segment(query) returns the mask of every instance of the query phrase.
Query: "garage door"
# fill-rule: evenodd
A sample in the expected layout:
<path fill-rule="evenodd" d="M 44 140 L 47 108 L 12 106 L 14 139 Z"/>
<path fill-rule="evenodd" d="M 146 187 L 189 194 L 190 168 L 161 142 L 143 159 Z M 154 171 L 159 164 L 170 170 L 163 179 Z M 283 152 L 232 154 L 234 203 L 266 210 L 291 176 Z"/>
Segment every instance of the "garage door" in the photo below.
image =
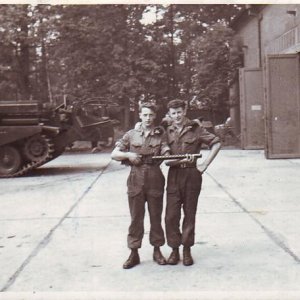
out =
<path fill-rule="evenodd" d="M 266 72 L 266 79 L 267 83 L 266 88 L 266 137 L 267 144 L 265 149 L 266 157 L 269 158 L 300 158 L 300 102 L 299 91 L 300 85 L 299 54 L 286 54 L 284 55 L 271 55 L 267 57 Z"/>
<path fill-rule="evenodd" d="M 256 69 L 242 68 L 239 73 L 240 93 L 240 104 L 241 126 L 241 147 L 244 149 L 263 149 L 265 144 L 265 134 L 264 111 L 263 85 L 262 70 L 260 69 Z"/>

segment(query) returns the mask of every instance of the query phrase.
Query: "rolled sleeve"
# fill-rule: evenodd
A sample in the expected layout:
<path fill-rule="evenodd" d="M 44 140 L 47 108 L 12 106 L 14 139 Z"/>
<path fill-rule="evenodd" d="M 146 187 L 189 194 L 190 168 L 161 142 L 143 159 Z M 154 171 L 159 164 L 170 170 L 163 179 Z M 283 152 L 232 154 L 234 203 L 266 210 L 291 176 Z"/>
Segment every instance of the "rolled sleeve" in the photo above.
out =
<path fill-rule="evenodd" d="M 125 151 L 123 152 L 129 151 L 130 143 L 130 135 L 127 131 L 127 133 L 125 133 L 123 137 L 116 142 L 115 146 L 119 148 L 120 150 L 121 151 Z"/>
<path fill-rule="evenodd" d="M 209 146 L 210 149 L 214 144 L 219 143 L 220 141 L 219 137 L 209 132 L 204 128 L 199 128 L 198 135 L 199 140 L 203 143 Z"/>

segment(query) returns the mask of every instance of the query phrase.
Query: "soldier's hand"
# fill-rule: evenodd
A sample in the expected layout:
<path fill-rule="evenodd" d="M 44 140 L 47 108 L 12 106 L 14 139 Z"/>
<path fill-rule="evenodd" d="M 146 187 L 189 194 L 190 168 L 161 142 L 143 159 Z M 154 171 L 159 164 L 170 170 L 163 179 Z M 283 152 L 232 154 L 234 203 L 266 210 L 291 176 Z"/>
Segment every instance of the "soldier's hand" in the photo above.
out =
<path fill-rule="evenodd" d="M 181 160 L 180 159 L 180 163 L 191 163 L 195 162 L 196 159 L 194 155 L 192 154 L 187 154 L 187 157 Z"/>
<path fill-rule="evenodd" d="M 132 164 L 137 165 L 141 163 L 141 155 L 138 154 L 133 152 L 128 152 L 127 154 L 128 158 Z"/>

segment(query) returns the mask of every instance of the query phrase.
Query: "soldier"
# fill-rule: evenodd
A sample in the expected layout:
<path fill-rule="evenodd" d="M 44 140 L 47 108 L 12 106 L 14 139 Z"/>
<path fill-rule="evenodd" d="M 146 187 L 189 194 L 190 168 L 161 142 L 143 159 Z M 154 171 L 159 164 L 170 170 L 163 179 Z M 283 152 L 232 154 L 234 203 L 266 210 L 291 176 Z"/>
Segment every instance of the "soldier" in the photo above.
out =
<path fill-rule="evenodd" d="M 147 160 L 147 156 L 159 155 L 163 155 L 169 151 L 166 141 L 166 137 L 163 129 L 159 127 L 154 127 L 154 122 L 156 115 L 156 107 L 148 103 L 141 103 L 139 116 L 142 122 L 140 126 L 127 132 L 116 144 L 116 146 L 112 153 L 112 158 L 116 160 L 127 160 L 131 166 L 131 170 L 127 182 L 129 207 L 131 218 L 131 222 L 127 239 L 128 246 L 131 250 L 131 254 L 123 266 L 124 269 L 129 269 L 140 263 L 138 250 L 141 246 L 144 232 L 144 225 L 145 203 L 147 201 L 150 220 L 150 243 L 154 246 L 153 259 L 160 265 L 165 265 L 166 261 L 161 252 L 159 247 L 165 244 L 164 232 L 161 225 L 161 217 L 163 206 L 163 196 L 165 180 L 160 167 L 160 162 L 154 162 Z"/>
<path fill-rule="evenodd" d="M 166 235 L 168 245 L 173 249 L 167 261 L 171 265 L 175 265 L 180 261 L 179 248 L 183 244 L 183 265 L 188 266 L 193 264 L 193 259 L 189 248 L 194 245 L 195 225 L 195 221 L 198 199 L 201 189 L 202 179 L 202 175 L 213 160 L 217 154 L 221 146 L 219 138 L 207 131 L 203 126 L 199 126 L 198 122 L 192 121 L 185 117 L 185 102 L 176 98 L 168 103 L 168 116 L 172 119 L 172 123 L 167 128 L 167 133 L 168 143 L 172 154 L 196 154 L 200 152 L 202 142 L 207 144 L 211 149 L 207 157 L 203 162 L 197 161 L 191 156 L 189 159 L 166 161 L 166 165 L 170 166 L 168 174 L 167 191 L 167 203 L 165 220 L 166 224 Z M 183 208 L 184 216 L 181 233 L 180 229 L 181 208 Z"/>

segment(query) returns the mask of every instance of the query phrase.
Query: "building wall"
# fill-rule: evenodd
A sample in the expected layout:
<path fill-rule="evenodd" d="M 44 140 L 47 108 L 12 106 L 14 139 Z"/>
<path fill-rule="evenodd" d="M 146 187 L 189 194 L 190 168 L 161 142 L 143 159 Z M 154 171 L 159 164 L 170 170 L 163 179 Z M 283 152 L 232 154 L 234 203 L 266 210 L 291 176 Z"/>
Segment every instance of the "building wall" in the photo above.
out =
<path fill-rule="evenodd" d="M 272 4 L 261 7 L 257 10 L 253 9 L 244 12 L 241 18 L 236 21 L 233 26 L 236 33 L 236 38 L 240 41 L 239 46 L 244 55 L 244 66 L 246 69 L 257 68 L 261 69 L 263 81 L 260 88 L 261 91 L 266 90 L 262 87 L 268 82 L 282 76 L 289 76 L 289 68 L 292 68 L 292 64 L 288 65 L 287 62 L 283 62 L 280 68 L 267 74 L 265 71 L 264 65 L 268 54 L 278 54 L 295 53 L 300 52 L 300 4 Z M 257 98 L 257 102 L 262 105 L 264 118 L 266 119 L 269 113 L 280 104 L 273 103 L 273 97 L 268 93 L 267 97 L 262 96 Z M 240 83 L 244 86 L 248 87 L 248 92 L 256 88 L 256 86 L 251 86 L 251 81 L 242 78 Z M 242 107 L 247 107 L 248 95 L 243 95 L 239 102 L 244 101 Z M 241 113 L 240 120 L 251 118 L 251 114 L 247 115 Z M 293 86 L 293 91 L 300 90 L 299 86 Z M 264 107 L 265 102 L 268 98 L 269 107 Z M 252 129 L 247 127 L 248 134 L 252 134 Z M 281 62 L 277 60 L 274 64 L 277 67 Z M 274 130 L 272 133 L 272 139 L 277 134 Z M 295 147 L 291 147 L 291 152 L 295 151 Z M 289 93 L 288 89 L 284 89 L 284 92 Z M 299 117 L 294 120 L 299 123 Z M 289 97 L 283 97 L 284 99 L 289 100 Z M 290 102 L 286 101 L 287 108 Z M 289 143 L 290 136 L 286 139 Z M 278 92 L 282 91 L 278 86 Z M 295 107 L 294 102 L 290 106 Z M 279 111 L 284 115 L 285 111 Z M 237 112 L 231 112 L 232 116 Z M 271 125 L 264 123 L 267 127 Z M 278 70 L 283 73 L 278 74 Z M 282 122 L 280 126 L 285 126 Z"/>
<path fill-rule="evenodd" d="M 241 49 L 244 54 L 244 67 L 251 68 L 260 67 L 259 56 L 259 51 L 261 51 L 262 63 L 266 54 L 295 53 L 300 50 L 300 4 L 275 4 L 271 5 L 266 5 L 257 16 L 247 16 L 247 20 L 243 22 L 235 28 L 237 38 L 243 47 Z M 261 49 L 259 49 L 259 27 L 260 25 L 261 43 Z M 296 11 L 296 15 L 289 14 L 288 11 Z"/>
<path fill-rule="evenodd" d="M 296 52 L 291 49 L 299 43 L 297 28 L 300 23 L 300 4 L 294 4 L 292 5 L 270 5 L 266 6 L 262 13 L 261 28 L 262 48 L 262 52 L 263 56 L 268 53 L 273 54 L 292 52 Z M 296 16 L 287 13 L 288 11 L 292 11 L 296 9 L 297 13 Z"/>
<path fill-rule="evenodd" d="M 241 49 L 239 50 L 243 51 L 244 57 L 244 67 L 254 68 L 259 66 L 259 58 L 258 45 L 259 41 L 258 36 L 258 21 L 256 18 L 252 18 L 246 25 L 246 26 L 240 28 L 237 32 L 236 37 L 238 39 Z"/>
<path fill-rule="evenodd" d="M 235 40 L 234 47 L 235 47 L 234 51 L 242 51 L 244 59 L 244 67 L 251 68 L 257 68 L 259 65 L 259 56 L 258 47 L 259 39 L 258 28 L 258 24 L 257 19 L 252 16 L 248 16 L 250 20 L 242 18 L 242 23 L 238 30 L 236 30 Z M 239 136 L 241 132 L 241 117 L 240 112 L 239 89 L 239 78 L 238 76 L 231 85 L 229 89 L 229 99 L 231 104 L 230 111 L 230 116 L 234 128 L 233 129 L 236 135 Z"/>

